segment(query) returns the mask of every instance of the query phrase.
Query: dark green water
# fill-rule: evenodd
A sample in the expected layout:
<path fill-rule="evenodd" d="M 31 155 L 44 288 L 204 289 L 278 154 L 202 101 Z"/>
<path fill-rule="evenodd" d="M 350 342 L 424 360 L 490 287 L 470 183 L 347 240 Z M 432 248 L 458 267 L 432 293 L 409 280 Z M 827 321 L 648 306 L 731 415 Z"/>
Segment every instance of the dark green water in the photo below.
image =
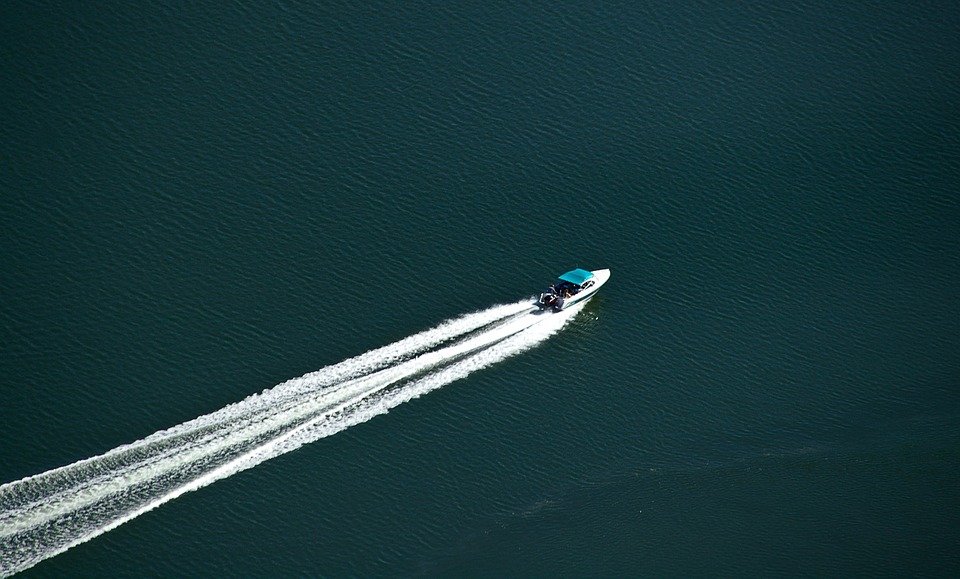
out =
<path fill-rule="evenodd" d="M 960 9 L 955 3 L 533 3 L 193 2 L 162 7 L 30 3 L 0 7 L 0 363 L 0 482 L 7 483 L 96 455 L 216 410 L 276 384 L 404 338 L 462 314 L 522 299 L 574 266 L 612 269 L 611 282 L 564 328 L 534 347 L 368 420 L 178 498 L 27 570 L 23 576 L 956 576 L 960 571 Z M 8 546 L 0 566 L 17 558 Z"/>

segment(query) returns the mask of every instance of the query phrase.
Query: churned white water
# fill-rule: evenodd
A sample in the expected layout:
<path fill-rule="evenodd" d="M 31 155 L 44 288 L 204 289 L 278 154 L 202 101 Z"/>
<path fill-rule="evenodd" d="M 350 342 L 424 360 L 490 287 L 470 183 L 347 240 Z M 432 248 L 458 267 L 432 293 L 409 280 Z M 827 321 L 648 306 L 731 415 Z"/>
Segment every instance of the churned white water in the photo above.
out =
<path fill-rule="evenodd" d="M 579 311 L 580 305 L 558 314 L 534 315 L 529 299 L 511 304 L 499 305 L 448 321 L 394 343 L 291 380 L 213 412 L 88 459 L 0 486 L 0 575 L 10 575 L 104 533 L 172 499 L 384 413 L 398 405 L 528 349 L 547 339 Z"/>

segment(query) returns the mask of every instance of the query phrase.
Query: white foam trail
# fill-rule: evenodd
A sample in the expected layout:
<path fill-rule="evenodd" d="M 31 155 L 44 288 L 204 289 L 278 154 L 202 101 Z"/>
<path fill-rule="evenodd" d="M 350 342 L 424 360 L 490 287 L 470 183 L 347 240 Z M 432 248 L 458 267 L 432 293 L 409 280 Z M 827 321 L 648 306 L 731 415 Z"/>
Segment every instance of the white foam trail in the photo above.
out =
<path fill-rule="evenodd" d="M 531 310 L 530 298 L 512 304 L 498 305 L 483 311 L 468 314 L 443 323 L 436 327 L 413 335 L 394 343 L 288 381 L 218 410 L 168 429 L 159 431 L 136 442 L 118 447 L 104 454 L 79 461 L 35 476 L 46 476 L 87 463 L 118 455 L 158 441 L 166 441 L 173 437 L 233 420 L 239 417 L 276 404 L 341 381 L 349 377 L 361 376 L 409 356 L 429 349 L 439 344 L 500 320 Z M 28 477 L 16 482 L 23 482 L 35 477 Z"/>
<path fill-rule="evenodd" d="M 106 532 L 170 500 L 383 413 L 397 405 L 531 347 L 550 336 L 579 311 L 581 304 L 563 313 L 543 316 L 519 315 L 531 309 L 527 300 L 463 316 L 395 343 L 285 383 L 214 412 L 97 456 L 0 486 L 0 576 L 15 573 Z M 436 348 L 449 340 L 457 340 L 447 346 Z"/>
<path fill-rule="evenodd" d="M 55 506 L 60 500 L 67 501 L 75 508 L 83 506 L 84 491 L 93 486 L 108 489 L 113 486 L 128 487 L 127 481 L 143 482 L 135 476 L 137 471 L 149 470 L 159 475 L 191 459 L 189 451 L 212 441 L 217 445 L 209 450 L 217 450 L 225 445 L 223 431 L 244 434 L 239 427 L 253 424 L 270 425 L 270 417 L 288 408 L 302 405 L 305 399 L 315 405 L 338 402 L 340 389 L 354 383 L 356 379 L 388 365 L 452 339 L 531 309 L 529 299 L 512 304 L 496 306 L 483 311 L 465 315 L 399 341 L 289 381 L 215 412 L 158 432 L 139 441 L 118 447 L 104 454 L 0 486 L 0 499 L 10 486 L 53 479 L 58 475 L 73 477 L 85 467 L 103 471 L 102 476 L 85 477 L 79 482 L 53 495 L 46 493 L 33 504 L 35 511 L 56 516 Z M 0 512 L 0 537 L 16 532 L 33 521 L 30 517 L 22 516 L 29 505 L 22 505 L 17 514 L 6 510 Z M 166 468 L 152 468 L 173 455 L 180 455 L 180 460 L 166 463 Z M 117 469 L 128 463 L 123 482 L 116 479 Z M 7 526 L 8 520 L 15 515 L 19 524 Z M 194 440 L 183 440 L 189 435 L 196 435 Z"/>

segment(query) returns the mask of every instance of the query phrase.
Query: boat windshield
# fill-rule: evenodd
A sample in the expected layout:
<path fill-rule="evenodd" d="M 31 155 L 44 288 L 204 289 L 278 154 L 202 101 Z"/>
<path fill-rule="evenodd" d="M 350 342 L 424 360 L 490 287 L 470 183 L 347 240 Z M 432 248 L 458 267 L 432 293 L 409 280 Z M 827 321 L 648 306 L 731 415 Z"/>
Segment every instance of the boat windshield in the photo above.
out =
<path fill-rule="evenodd" d="M 568 281 L 561 281 L 554 286 L 557 293 L 565 297 L 568 297 L 577 293 L 581 290 L 581 286 L 575 284 Z"/>

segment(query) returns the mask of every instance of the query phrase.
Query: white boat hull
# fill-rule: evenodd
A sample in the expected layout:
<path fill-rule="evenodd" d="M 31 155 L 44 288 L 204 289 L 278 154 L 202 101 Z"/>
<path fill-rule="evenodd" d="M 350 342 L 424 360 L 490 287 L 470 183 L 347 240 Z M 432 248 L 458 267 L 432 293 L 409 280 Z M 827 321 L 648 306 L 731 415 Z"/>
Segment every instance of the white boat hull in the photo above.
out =
<path fill-rule="evenodd" d="M 567 309 L 571 306 L 585 301 L 594 295 L 600 288 L 610 277 L 610 269 L 602 269 L 600 270 L 593 270 L 594 277 L 593 279 L 595 283 L 589 288 L 583 290 L 576 294 L 564 299 L 563 303 L 559 310 Z"/>

